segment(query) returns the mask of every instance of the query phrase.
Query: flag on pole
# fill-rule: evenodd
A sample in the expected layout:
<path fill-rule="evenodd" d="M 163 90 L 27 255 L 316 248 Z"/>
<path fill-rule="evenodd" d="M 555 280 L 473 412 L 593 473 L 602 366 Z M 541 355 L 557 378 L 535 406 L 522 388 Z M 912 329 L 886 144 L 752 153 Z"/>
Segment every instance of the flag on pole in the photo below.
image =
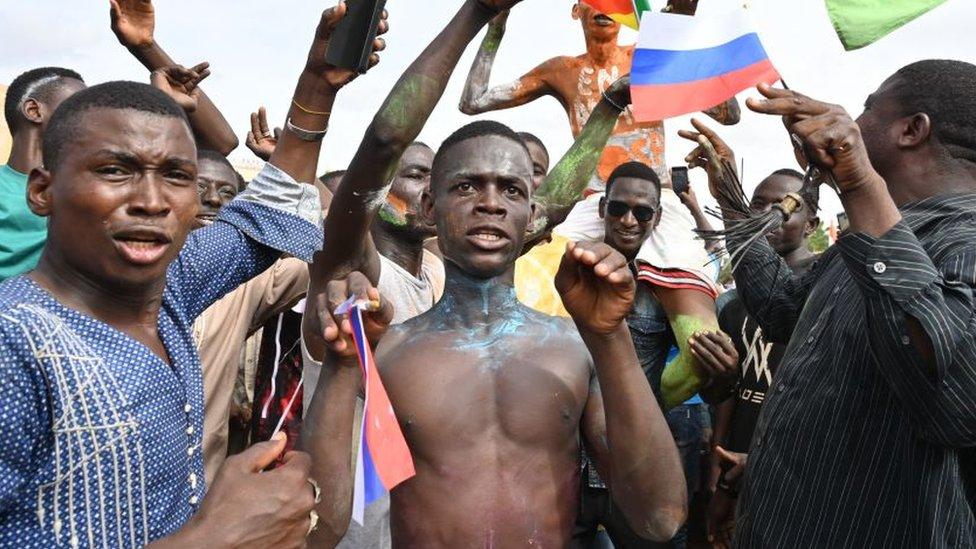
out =
<path fill-rule="evenodd" d="M 826 4 L 830 17 L 838 35 L 846 50 L 852 50 L 867 46 L 945 2 L 945 0 L 827 0 Z"/>
<path fill-rule="evenodd" d="M 650 122 L 709 109 L 735 96 L 738 92 L 762 82 L 771 84 L 780 78 L 754 30 L 744 9 L 738 9 L 732 12 L 691 16 L 649 12 L 644 14 L 631 72 L 632 111 L 639 122 Z"/>
<path fill-rule="evenodd" d="M 363 325 L 362 311 L 369 303 L 356 301 L 354 296 L 338 307 L 335 314 L 348 314 L 352 326 L 354 342 L 363 376 L 365 399 L 362 427 L 361 440 L 357 453 L 356 473 L 354 486 L 353 519 L 363 525 L 365 508 L 401 483 L 416 475 L 414 464 L 387 393 L 377 370 Z"/>
<path fill-rule="evenodd" d="M 649 0 L 582 0 L 582 3 L 588 5 L 619 23 L 630 27 L 636 30 L 639 26 L 641 15 L 645 12 L 649 12 L 651 9 Z"/>

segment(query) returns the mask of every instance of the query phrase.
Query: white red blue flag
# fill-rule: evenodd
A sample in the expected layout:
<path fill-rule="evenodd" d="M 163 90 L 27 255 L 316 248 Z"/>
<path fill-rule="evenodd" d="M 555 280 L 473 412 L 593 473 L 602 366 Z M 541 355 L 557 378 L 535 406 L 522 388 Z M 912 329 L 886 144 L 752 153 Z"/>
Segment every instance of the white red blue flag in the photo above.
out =
<path fill-rule="evenodd" d="M 352 327 L 354 340 L 363 377 L 365 399 L 360 446 L 358 450 L 354 488 L 353 519 L 363 525 L 365 508 L 401 483 L 416 475 L 414 464 L 387 393 L 378 372 L 366 335 L 361 312 L 370 306 L 367 302 L 357 301 L 353 296 L 336 310 L 336 314 L 348 314 Z"/>
<path fill-rule="evenodd" d="M 688 16 L 668 13 L 644 12 L 631 73 L 633 112 L 639 122 L 655 121 L 709 109 L 735 96 L 738 92 L 763 82 L 771 84 L 780 78 L 743 8 L 729 12 Z"/>

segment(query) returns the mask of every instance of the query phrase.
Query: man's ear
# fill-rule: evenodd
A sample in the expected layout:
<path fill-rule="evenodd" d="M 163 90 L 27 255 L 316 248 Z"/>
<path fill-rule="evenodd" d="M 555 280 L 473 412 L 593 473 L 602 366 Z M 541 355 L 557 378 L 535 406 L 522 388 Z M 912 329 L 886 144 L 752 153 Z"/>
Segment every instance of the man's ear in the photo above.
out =
<path fill-rule="evenodd" d="M 429 187 L 422 192 L 421 201 L 421 217 L 423 222 L 427 225 L 436 227 L 436 217 L 434 211 L 434 202 L 432 194 Z"/>
<path fill-rule="evenodd" d="M 652 223 L 651 230 L 656 230 L 661 221 L 663 213 L 661 206 L 659 205 L 655 213 Z"/>
<path fill-rule="evenodd" d="M 931 120 L 927 114 L 923 113 L 916 113 L 900 121 L 900 134 L 898 137 L 898 145 L 902 148 L 914 148 L 923 145 L 933 137 Z"/>
<path fill-rule="evenodd" d="M 572 18 L 575 20 L 580 20 L 581 16 L 581 10 L 579 2 L 577 1 L 578 2 L 574 2 L 572 9 Z"/>
<path fill-rule="evenodd" d="M 49 217 L 53 212 L 53 202 L 51 189 L 52 179 L 51 173 L 42 167 L 31 170 L 28 178 L 27 197 L 28 205 L 33 213 L 41 217 Z"/>
<path fill-rule="evenodd" d="M 31 98 L 27 98 L 20 105 L 21 114 L 31 123 L 39 125 L 41 124 L 45 115 L 44 108 L 36 99 Z"/>
<path fill-rule="evenodd" d="M 600 198 L 599 205 L 599 218 L 604 219 L 606 215 L 606 206 L 607 200 L 605 196 Z"/>
<path fill-rule="evenodd" d="M 804 236 L 807 237 L 811 236 L 814 232 L 821 224 L 820 218 L 814 215 L 808 218 L 804 232 Z"/>

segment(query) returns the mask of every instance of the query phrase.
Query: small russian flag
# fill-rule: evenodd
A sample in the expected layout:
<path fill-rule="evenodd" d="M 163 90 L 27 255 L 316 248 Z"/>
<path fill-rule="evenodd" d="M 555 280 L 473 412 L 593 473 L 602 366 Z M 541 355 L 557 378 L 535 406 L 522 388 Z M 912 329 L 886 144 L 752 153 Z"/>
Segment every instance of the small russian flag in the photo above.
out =
<path fill-rule="evenodd" d="M 363 325 L 362 310 L 368 307 L 368 303 L 358 301 L 353 297 L 338 307 L 335 314 L 348 314 L 353 330 L 353 336 L 364 378 L 365 398 L 360 446 L 357 451 L 356 473 L 354 486 L 353 519 L 362 526 L 366 507 L 400 484 L 415 475 L 415 467 L 389 398 L 376 367 Z"/>
<path fill-rule="evenodd" d="M 738 92 L 762 82 L 771 84 L 780 79 L 750 22 L 745 9 L 737 9 L 731 12 L 690 16 L 662 13 L 646 12 L 643 17 L 631 73 L 633 112 L 639 122 L 655 121 L 709 109 L 735 96 Z"/>

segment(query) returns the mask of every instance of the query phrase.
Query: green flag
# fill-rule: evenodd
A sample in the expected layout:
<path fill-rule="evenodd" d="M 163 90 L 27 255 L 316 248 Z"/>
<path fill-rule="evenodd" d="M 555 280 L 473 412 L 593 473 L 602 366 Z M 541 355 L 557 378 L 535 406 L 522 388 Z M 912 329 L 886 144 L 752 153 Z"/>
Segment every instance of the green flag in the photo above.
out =
<path fill-rule="evenodd" d="M 946 0 L 826 0 L 827 8 L 834 26 L 846 50 L 854 50 L 870 44 L 943 3 Z"/>

